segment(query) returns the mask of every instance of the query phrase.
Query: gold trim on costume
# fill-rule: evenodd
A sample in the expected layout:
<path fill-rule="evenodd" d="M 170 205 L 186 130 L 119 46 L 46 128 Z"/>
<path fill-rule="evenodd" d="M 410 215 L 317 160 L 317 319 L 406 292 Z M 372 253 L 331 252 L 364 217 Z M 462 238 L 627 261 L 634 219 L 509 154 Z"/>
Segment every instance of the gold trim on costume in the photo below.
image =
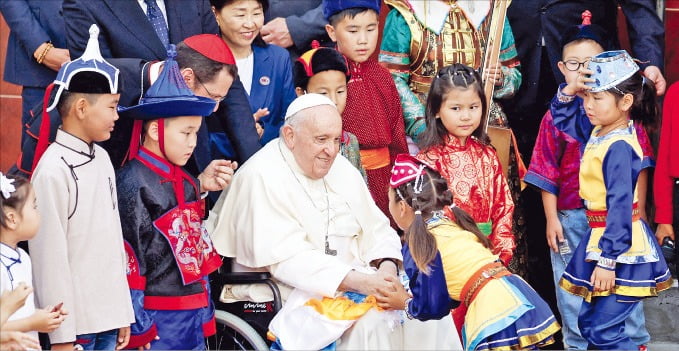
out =
<path fill-rule="evenodd" d="M 554 342 L 553 337 L 551 340 L 547 340 L 544 344 L 539 342 L 548 338 L 560 330 L 561 328 L 558 322 L 554 321 L 556 322 L 551 323 L 548 327 L 544 329 L 540 332 L 536 334 L 532 334 L 519 337 L 519 344 L 524 347 L 531 345 L 535 345 L 544 346 L 548 345 Z"/>
<path fill-rule="evenodd" d="M 568 280 L 563 278 L 559 282 L 559 286 L 571 294 L 583 297 L 587 302 L 591 302 L 592 297 L 603 296 L 609 296 L 612 294 L 642 298 L 658 296 L 658 292 L 659 292 L 669 289 L 672 284 L 673 280 L 671 277 L 665 281 L 657 282 L 655 287 L 650 286 L 646 287 L 634 287 L 618 285 L 616 284 L 612 290 L 597 292 L 590 291 L 587 287 L 574 284 Z"/>
<path fill-rule="evenodd" d="M 477 351 L 493 350 L 494 351 L 502 351 L 521 350 L 528 346 L 533 345 L 539 346 L 539 347 L 551 345 L 555 342 L 553 335 L 561 329 L 560 325 L 556 322 L 554 322 L 548 327 L 540 332 L 536 334 L 528 335 L 518 338 L 518 343 L 502 346 L 500 347 L 477 349 Z"/>

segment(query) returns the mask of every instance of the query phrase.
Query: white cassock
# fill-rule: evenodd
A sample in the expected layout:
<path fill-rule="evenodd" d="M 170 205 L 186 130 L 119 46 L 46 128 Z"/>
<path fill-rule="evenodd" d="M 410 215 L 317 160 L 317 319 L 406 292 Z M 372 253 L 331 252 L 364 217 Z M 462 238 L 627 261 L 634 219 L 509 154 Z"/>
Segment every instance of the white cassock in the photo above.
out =
<path fill-rule="evenodd" d="M 400 239 L 389 225 L 389 221 L 375 205 L 360 173 L 343 157 L 337 157 L 325 179 L 314 180 L 306 177 L 296 163 L 292 154 L 282 141 L 277 139 L 270 142 L 238 170 L 228 190 L 224 192 L 210 214 L 207 225 L 216 249 L 222 256 L 235 257 L 238 264 L 253 268 L 266 268 L 280 284 L 284 297 L 288 297 L 289 287 L 296 288 L 275 321 L 281 325 L 298 315 L 287 313 L 311 297 L 320 296 L 335 297 L 341 281 L 351 269 L 368 272 L 371 260 L 389 257 L 402 260 Z M 337 349 L 403 349 L 460 350 L 462 347 L 450 314 L 439 321 L 422 322 L 415 320 L 405 320 L 404 328 L 393 324 L 393 313 L 368 312 L 343 334 L 337 345 Z M 337 256 L 325 255 L 326 230 L 330 250 L 337 250 Z M 290 349 L 310 349 L 309 344 L 294 344 Z M 298 342 L 305 342 L 299 326 L 291 325 L 299 334 Z M 325 189 L 329 189 L 327 201 Z"/>
<path fill-rule="evenodd" d="M 371 261 L 383 258 L 402 260 L 400 240 L 387 219 L 374 203 L 360 173 L 343 157 L 337 157 L 327 175 L 322 179 L 310 179 L 304 175 L 287 146 L 279 138 L 270 142 L 243 165 L 236 174 L 228 190 L 222 194 L 211 215 L 218 214 L 212 236 L 214 246 L 221 255 L 235 258 L 238 264 L 253 268 L 266 268 L 277 281 L 294 289 L 290 297 L 305 295 L 335 297 L 340 284 L 351 269 L 369 273 Z M 392 313 L 376 312 L 372 310 L 357 321 L 337 342 L 337 349 L 400 349 L 403 338 L 401 324 L 384 322 Z M 284 319 L 286 313 L 294 308 L 289 299 L 275 318 Z M 326 255 L 326 241 L 330 250 L 337 250 L 337 255 Z"/>

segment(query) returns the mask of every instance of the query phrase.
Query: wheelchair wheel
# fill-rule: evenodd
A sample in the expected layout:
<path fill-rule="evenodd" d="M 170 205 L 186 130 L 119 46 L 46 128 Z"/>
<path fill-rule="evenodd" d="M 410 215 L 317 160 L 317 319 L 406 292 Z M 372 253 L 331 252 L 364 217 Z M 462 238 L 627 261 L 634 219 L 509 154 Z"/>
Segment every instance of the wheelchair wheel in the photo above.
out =
<path fill-rule="evenodd" d="M 246 322 L 242 319 L 228 312 L 220 310 L 215 310 L 215 316 L 217 327 L 216 335 L 208 339 L 209 349 L 216 350 L 268 350 L 269 347 L 259 333 Z"/>

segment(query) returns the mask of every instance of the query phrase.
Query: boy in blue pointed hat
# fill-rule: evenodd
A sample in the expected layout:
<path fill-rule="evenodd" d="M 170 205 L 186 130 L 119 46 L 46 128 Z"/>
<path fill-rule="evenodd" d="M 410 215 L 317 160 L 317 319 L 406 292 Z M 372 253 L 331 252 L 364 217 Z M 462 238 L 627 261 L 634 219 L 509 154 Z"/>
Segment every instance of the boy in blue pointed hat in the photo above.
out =
<path fill-rule="evenodd" d="M 175 60 L 176 48 L 171 44 L 164 67 L 137 106 L 119 109 L 122 117 L 134 120 L 129 161 L 117 174 L 118 193 L 125 246 L 128 259 L 128 280 L 137 322 L 133 324 L 129 347 L 143 347 L 155 349 L 205 349 L 204 338 L 215 333 L 214 309 L 210 301 L 208 274 L 216 270 L 222 264 L 203 225 L 204 209 L 201 193 L 223 190 L 230 182 L 236 163 L 224 160 L 213 160 L 196 179 L 182 168 L 193 153 L 204 116 L 210 116 L 216 105 L 215 99 L 194 95 L 186 83 Z M 233 56 L 225 45 L 214 49 L 227 50 L 234 65 Z M 190 45 L 202 45 L 191 40 Z"/>
<path fill-rule="evenodd" d="M 34 173 L 32 179 L 42 219 L 38 234 L 28 243 L 32 254 L 35 295 L 39 305 L 61 305 L 71 313 L 59 328 L 49 334 L 53 349 L 73 349 L 76 343 L 85 349 L 108 350 L 125 347 L 129 339 L 129 327 L 134 318 L 129 291 L 126 286 L 125 257 L 114 172 L 109 156 L 97 143 L 108 139 L 118 118 L 117 107 L 119 96 L 118 70 L 102 58 L 98 46 L 98 28 L 94 24 L 90 29 L 90 40 L 83 56 L 62 66 L 53 84 L 48 87 L 45 95 L 44 114 L 53 109 L 59 110 L 62 123 L 56 134 L 56 140 L 47 148 L 51 118 L 43 118 Z M 57 91 L 54 98 L 50 100 L 53 89 Z"/>
<path fill-rule="evenodd" d="M 603 52 L 592 57 L 586 69 L 581 69 L 576 79 L 561 87 L 558 96 L 553 99 L 550 109 L 556 127 L 584 145 L 579 172 L 579 194 L 584 202 L 589 231 L 575 249 L 559 283 L 561 288 L 584 299 L 578 315 L 578 326 L 590 349 L 632 350 L 646 348 L 634 342 L 625 322 L 638 307 L 643 298 L 657 296 L 659 292 L 671 288 L 672 279 L 658 242 L 642 214 L 639 196 L 645 183 L 639 182 L 639 175 L 645 167 L 643 154 L 633 122 L 639 120 L 645 127 L 654 125 L 658 115 L 655 86 L 640 71 L 638 66 L 625 50 Z M 580 104 L 575 98 L 576 92 L 584 97 Z"/>

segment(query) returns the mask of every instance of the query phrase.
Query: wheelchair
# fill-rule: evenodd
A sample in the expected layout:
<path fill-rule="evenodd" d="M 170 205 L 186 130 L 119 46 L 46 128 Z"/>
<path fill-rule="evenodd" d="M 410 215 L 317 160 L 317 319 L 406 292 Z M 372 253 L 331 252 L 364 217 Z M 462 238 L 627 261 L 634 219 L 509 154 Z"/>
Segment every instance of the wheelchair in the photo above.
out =
<path fill-rule="evenodd" d="M 215 335 L 208 338 L 208 350 L 269 350 L 271 341 L 267 342 L 267 333 L 269 323 L 281 308 L 282 302 L 279 289 L 268 272 L 231 272 L 231 262 L 230 258 L 224 258 L 222 267 L 210 275 L 210 286 L 212 294 L 212 300 L 215 305 L 215 316 L 217 327 L 217 331 Z M 227 284 L 231 286 L 249 284 L 264 284 L 271 290 L 273 297 L 272 301 L 257 303 L 249 301 L 239 301 L 228 303 L 220 301 L 220 296 L 223 288 Z"/>

